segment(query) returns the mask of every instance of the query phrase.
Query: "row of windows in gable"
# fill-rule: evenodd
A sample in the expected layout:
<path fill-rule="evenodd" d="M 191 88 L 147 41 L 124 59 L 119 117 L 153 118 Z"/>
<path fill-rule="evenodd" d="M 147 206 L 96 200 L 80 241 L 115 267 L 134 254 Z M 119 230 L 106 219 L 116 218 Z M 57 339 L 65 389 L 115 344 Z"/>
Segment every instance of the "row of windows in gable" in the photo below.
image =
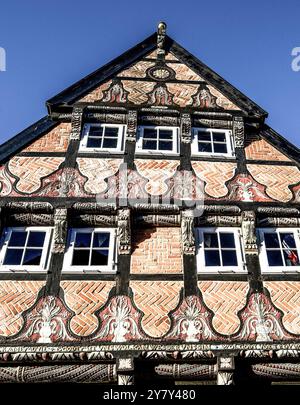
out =
<path fill-rule="evenodd" d="M 116 272 L 116 228 L 73 228 L 69 229 L 67 246 L 62 271 L 71 272 L 79 271 L 84 272 Z M 28 227 L 24 228 L 6 228 L 3 234 L 0 253 L 1 271 L 35 270 L 40 271 L 46 270 L 49 264 L 49 255 L 51 248 L 51 240 L 53 229 L 49 227 Z M 198 272 L 236 272 L 241 273 L 246 272 L 245 258 L 242 246 L 240 228 L 196 228 L 197 260 Z M 260 250 L 259 255 L 262 272 L 300 271 L 300 264 L 299 260 L 300 248 L 299 236 L 300 230 L 279 228 L 281 229 L 258 229 L 258 235 L 260 242 Z"/>
<path fill-rule="evenodd" d="M 102 124 L 85 124 L 83 129 L 80 147 L 81 152 L 91 151 L 110 152 L 123 152 L 124 148 L 126 129 L 126 125 Z M 140 126 L 138 132 L 136 146 L 136 153 L 140 153 L 179 154 L 179 148 L 180 144 L 179 139 L 179 127 L 151 126 Z M 192 128 L 192 155 L 210 155 L 225 156 L 229 157 L 233 156 L 232 137 L 231 131 L 227 130 L 203 128 Z"/>

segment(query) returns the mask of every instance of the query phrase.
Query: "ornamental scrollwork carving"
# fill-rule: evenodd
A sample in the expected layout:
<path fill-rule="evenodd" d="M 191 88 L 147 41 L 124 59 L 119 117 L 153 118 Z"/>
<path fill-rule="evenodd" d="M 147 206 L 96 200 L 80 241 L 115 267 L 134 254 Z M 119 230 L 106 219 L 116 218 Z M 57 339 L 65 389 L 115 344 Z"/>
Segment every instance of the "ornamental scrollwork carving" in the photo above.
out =
<path fill-rule="evenodd" d="M 74 106 L 72 113 L 71 123 L 72 127 L 71 133 L 70 136 L 70 140 L 78 140 L 80 139 L 82 123 L 83 112 L 83 108 L 78 106 Z"/>
<path fill-rule="evenodd" d="M 120 103 L 124 103 L 128 102 L 128 97 L 129 91 L 125 90 L 123 84 L 121 80 L 117 78 L 113 79 L 108 89 L 104 91 L 103 92 L 103 98 L 100 100 L 103 102 L 109 102 L 114 103 L 112 102 Z"/>
<path fill-rule="evenodd" d="M 185 113 L 181 115 L 181 136 L 182 142 L 186 143 L 190 143 L 192 134 L 191 133 L 192 130 L 191 115 Z"/>
<path fill-rule="evenodd" d="M 194 215 L 193 210 L 187 210 L 182 212 L 181 230 L 182 242 L 182 250 L 184 254 L 189 255 L 194 255 L 195 253 L 195 247 L 194 226 Z"/>
<path fill-rule="evenodd" d="M 118 236 L 119 250 L 119 254 L 130 254 L 131 250 L 131 221 L 130 210 L 126 208 L 118 210 L 118 217 L 117 221 L 118 227 Z"/>
<path fill-rule="evenodd" d="M 256 253 L 257 251 L 257 247 L 256 228 L 255 224 L 256 220 L 255 213 L 254 211 L 244 211 L 242 214 L 242 228 L 241 226 L 244 245 L 245 253 Z"/>
<path fill-rule="evenodd" d="M 67 235 L 67 209 L 65 208 L 59 208 L 55 210 L 54 217 L 54 237 L 53 252 L 58 253 L 63 253 L 64 251 Z"/>
<path fill-rule="evenodd" d="M 137 111 L 135 110 L 130 110 L 128 111 L 127 120 L 127 135 L 126 139 L 129 141 L 134 141 L 136 140 L 137 128 Z"/>
<path fill-rule="evenodd" d="M 192 101 L 191 105 L 192 107 L 205 108 L 220 108 L 217 104 L 216 100 L 218 100 L 216 96 L 212 95 L 206 83 L 201 83 L 198 88 L 197 92 L 193 95 L 192 96 Z"/>
<path fill-rule="evenodd" d="M 235 147 L 242 148 L 244 147 L 244 122 L 242 117 L 234 117 L 233 120 L 233 127 L 234 143 Z"/>

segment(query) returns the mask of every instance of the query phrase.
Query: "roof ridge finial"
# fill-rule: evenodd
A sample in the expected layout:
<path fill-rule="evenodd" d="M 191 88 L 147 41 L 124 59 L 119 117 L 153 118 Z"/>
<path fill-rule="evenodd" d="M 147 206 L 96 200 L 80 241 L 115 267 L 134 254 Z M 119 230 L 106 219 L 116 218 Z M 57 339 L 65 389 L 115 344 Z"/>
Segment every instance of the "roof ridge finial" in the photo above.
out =
<path fill-rule="evenodd" d="M 159 22 L 157 28 L 157 59 L 163 62 L 165 59 L 165 51 L 164 46 L 166 33 L 167 25 L 165 22 Z"/>

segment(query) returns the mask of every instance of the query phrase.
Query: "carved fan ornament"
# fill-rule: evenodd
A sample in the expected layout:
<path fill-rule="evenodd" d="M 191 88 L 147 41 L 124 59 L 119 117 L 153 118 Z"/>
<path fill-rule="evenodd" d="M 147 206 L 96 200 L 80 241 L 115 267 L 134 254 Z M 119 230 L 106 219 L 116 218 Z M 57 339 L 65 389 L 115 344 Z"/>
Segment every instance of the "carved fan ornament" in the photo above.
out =
<path fill-rule="evenodd" d="M 118 79 L 113 79 L 108 89 L 104 91 L 103 92 L 103 96 L 101 100 L 99 101 L 105 102 L 109 102 L 114 103 L 112 102 L 121 103 L 126 103 L 128 100 L 128 96 L 129 92 L 128 91 L 124 89 L 122 81 Z"/>
<path fill-rule="evenodd" d="M 220 109 L 221 107 L 217 105 L 217 101 L 216 103 L 217 97 L 213 95 L 212 95 L 209 89 L 205 83 L 199 85 L 197 92 L 193 95 L 192 96 L 192 100 L 191 106 L 195 107 L 204 108 L 218 108 Z"/>

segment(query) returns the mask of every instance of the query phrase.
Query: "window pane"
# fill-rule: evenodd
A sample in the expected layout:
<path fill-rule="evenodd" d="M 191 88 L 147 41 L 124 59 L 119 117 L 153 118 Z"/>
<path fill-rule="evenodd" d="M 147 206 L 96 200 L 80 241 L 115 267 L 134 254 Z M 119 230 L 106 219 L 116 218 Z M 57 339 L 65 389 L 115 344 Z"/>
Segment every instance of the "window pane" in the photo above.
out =
<path fill-rule="evenodd" d="M 91 233 L 76 232 L 75 243 L 75 247 L 90 247 L 91 243 Z"/>
<path fill-rule="evenodd" d="M 284 255 L 285 265 L 288 266 L 295 266 L 299 265 L 299 259 L 297 250 L 285 250 L 283 251 Z"/>
<path fill-rule="evenodd" d="M 114 137 L 118 137 L 118 133 L 119 131 L 118 127 L 105 127 L 105 137 L 107 136 Z"/>
<path fill-rule="evenodd" d="M 153 141 L 143 140 L 143 149 L 156 150 L 157 146 L 157 142 L 155 141 Z"/>
<path fill-rule="evenodd" d="M 234 235 L 233 233 L 227 233 L 223 232 L 225 233 L 220 232 L 220 237 L 221 247 L 224 248 L 235 248 L 235 244 Z"/>
<path fill-rule="evenodd" d="M 226 266 L 236 266 L 238 265 L 237 260 L 236 251 L 234 250 L 222 250 L 222 255 L 223 265 Z"/>
<path fill-rule="evenodd" d="M 21 263 L 22 256 L 23 252 L 23 249 L 7 249 L 5 257 L 3 264 L 6 265 L 20 265 Z"/>
<path fill-rule="evenodd" d="M 89 130 L 89 135 L 94 136 L 101 137 L 103 133 L 103 127 L 95 126 L 91 126 Z"/>
<path fill-rule="evenodd" d="M 92 252 L 91 265 L 107 265 L 108 261 L 108 255 L 109 251 L 107 250 L 93 250 Z"/>
<path fill-rule="evenodd" d="M 42 250 L 38 249 L 26 249 L 23 261 L 23 265 L 39 265 L 40 263 L 41 258 L 42 254 Z"/>
<path fill-rule="evenodd" d="M 292 248 L 296 248 L 296 246 L 294 236 L 292 233 L 280 233 L 280 237 L 282 244 L 283 248 L 287 248 L 285 249 Z"/>
<path fill-rule="evenodd" d="M 144 128 L 143 135 L 144 138 L 155 139 L 157 138 L 157 130 L 153 128 Z"/>
<path fill-rule="evenodd" d="M 87 143 L 87 147 L 94 148 L 100 148 L 101 146 L 101 139 L 103 138 L 90 138 L 89 136 Z"/>
<path fill-rule="evenodd" d="M 30 231 L 28 240 L 27 245 L 29 247 L 43 247 L 46 233 L 44 232 L 34 231 Z"/>
<path fill-rule="evenodd" d="M 227 153 L 227 146 L 226 144 L 222 144 L 214 143 L 214 152 L 217 153 Z"/>
<path fill-rule="evenodd" d="M 218 238 L 216 233 L 204 233 L 204 247 L 207 248 L 217 248 L 218 246 Z"/>
<path fill-rule="evenodd" d="M 216 142 L 225 142 L 225 133 L 213 132 L 213 141 Z"/>
<path fill-rule="evenodd" d="M 198 141 L 209 141 L 210 143 L 211 139 L 211 136 L 209 132 L 206 132 L 198 131 Z"/>
<path fill-rule="evenodd" d="M 173 138 L 173 132 L 172 130 L 160 129 L 159 132 L 159 137 L 160 141 L 162 139 L 172 140 Z"/>
<path fill-rule="evenodd" d="M 212 152 L 212 147 L 211 143 L 207 143 L 199 142 L 198 145 L 198 151 L 201 152 Z"/>
<path fill-rule="evenodd" d="M 219 251 L 217 250 L 205 250 L 205 265 L 208 266 L 220 266 L 220 262 Z"/>
<path fill-rule="evenodd" d="M 269 266 L 283 266 L 282 258 L 280 250 L 267 250 L 267 255 Z"/>
<path fill-rule="evenodd" d="M 74 249 L 72 263 L 72 265 L 77 266 L 89 265 L 89 259 L 90 251 L 88 250 L 78 250 Z"/>
<path fill-rule="evenodd" d="M 265 243 L 266 248 L 278 248 L 280 247 L 278 237 L 276 233 L 264 233 Z"/>
<path fill-rule="evenodd" d="M 8 245 L 9 246 L 24 246 L 25 244 L 27 233 L 26 231 L 12 231 Z"/>
<path fill-rule="evenodd" d="M 164 141 L 160 141 L 159 144 L 159 150 L 172 150 L 173 148 L 173 142 Z"/>
<path fill-rule="evenodd" d="M 116 139 L 104 138 L 103 143 L 103 148 L 117 148 L 117 145 L 118 139 Z"/>
<path fill-rule="evenodd" d="M 94 233 L 93 247 L 109 247 L 109 243 L 110 235 L 109 233 L 96 232 L 98 233 Z"/>

